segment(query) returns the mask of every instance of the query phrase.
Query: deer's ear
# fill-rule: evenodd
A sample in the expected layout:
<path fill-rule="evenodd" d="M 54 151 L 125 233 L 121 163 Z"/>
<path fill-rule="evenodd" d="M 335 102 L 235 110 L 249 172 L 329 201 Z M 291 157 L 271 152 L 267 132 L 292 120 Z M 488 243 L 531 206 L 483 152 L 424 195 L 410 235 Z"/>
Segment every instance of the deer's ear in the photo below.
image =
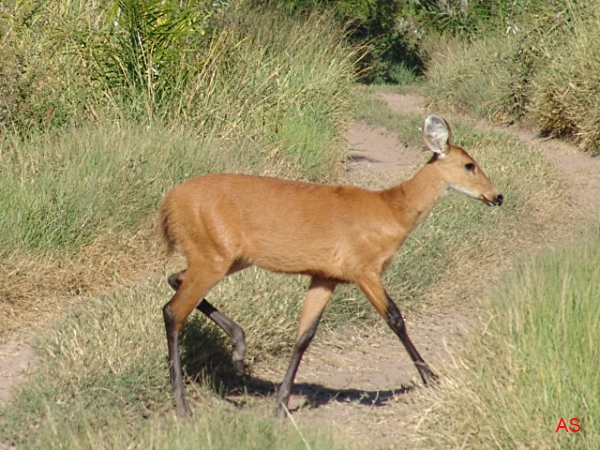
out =
<path fill-rule="evenodd" d="M 425 142 L 429 149 L 440 155 L 446 153 L 449 148 L 452 135 L 450 127 L 446 121 L 441 116 L 431 113 L 424 119 L 422 127 L 422 135 Z"/>

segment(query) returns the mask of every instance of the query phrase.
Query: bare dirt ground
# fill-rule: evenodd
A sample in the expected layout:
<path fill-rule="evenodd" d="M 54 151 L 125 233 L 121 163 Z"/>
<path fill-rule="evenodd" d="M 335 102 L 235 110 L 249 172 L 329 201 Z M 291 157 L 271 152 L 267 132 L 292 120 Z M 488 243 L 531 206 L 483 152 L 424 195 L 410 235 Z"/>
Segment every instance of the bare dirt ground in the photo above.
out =
<path fill-rule="evenodd" d="M 317 423 L 330 423 L 337 439 L 351 448 L 411 448 L 416 442 L 419 419 L 429 406 L 419 396 L 420 384 L 416 370 L 396 337 L 386 330 L 383 321 L 378 329 L 370 331 L 345 330 L 343 335 L 318 334 L 300 366 L 295 390 L 290 403 L 294 418 L 302 427 Z M 346 138 L 352 150 L 348 167 L 349 182 L 372 188 L 387 186 L 403 179 L 423 162 L 423 149 L 403 146 L 397 136 L 385 129 L 356 120 L 349 128 Z M 506 127 L 505 132 L 516 134 L 528 146 L 539 147 L 564 176 L 573 198 L 569 210 L 575 220 L 598 216 L 600 211 L 600 158 L 592 158 L 577 152 L 572 146 L 559 141 L 539 139 L 531 132 Z M 434 368 L 451 359 L 453 350 L 459 346 L 468 329 L 477 319 L 467 311 L 451 309 L 418 318 L 407 317 L 407 324 L 412 340 L 423 356 Z M 0 404 L 10 398 L 11 392 L 36 366 L 37 358 L 25 335 L 18 334 L 0 347 Z M 386 94 L 379 95 L 392 111 L 426 114 L 424 102 L 417 94 Z M 256 367 L 256 373 L 283 373 L 287 358 L 282 358 L 282 368 Z"/>
<path fill-rule="evenodd" d="M 35 368 L 38 359 L 33 348 L 15 339 L 0 347 L 0 402 L 7 401 L 10 397 L 12 388 L 24 381 L 28 373 Z"/>

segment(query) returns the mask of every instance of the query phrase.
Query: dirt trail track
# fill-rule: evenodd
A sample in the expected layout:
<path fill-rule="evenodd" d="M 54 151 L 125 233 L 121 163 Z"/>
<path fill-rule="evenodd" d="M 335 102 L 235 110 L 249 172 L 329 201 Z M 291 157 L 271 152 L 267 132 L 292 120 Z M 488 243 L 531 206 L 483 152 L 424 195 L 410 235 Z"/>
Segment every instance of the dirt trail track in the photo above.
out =
<path fill-rule="evenodd" d="M 397 338 L 390 333 L 373 332 L 370 336 L 348 331 L 346 336 L 319 334 L 307 353 L 298 373 L 297 386 L 289 406 L 294 410 L 294 419 L 302 426 L 308 426 L 312 423 L 331 423 L 337 438 L 351 448 L 406 448 L 414 438 L 419 416 L 425 412 L 428 405 L 419 400 L 416 371 Z M 397 136 L 383 128 L 372 126 L 365 122 L 354 121 L 345 136 L 352 149 L 349 167 L 349 179 L 351 183 L 376 188 L 404 179 L 425 158 L 420 148 L 404 147 Z M 578 153 L 568 145 L 554 140 L 539 140 L 531 133 L 506 129 L 505 131 L 516 135 L 529 146 L 540 146 L 547 157 L 563 174 L 572 193 L 573 203 L 570 209 L 575 219 L 579 215 L 597 217 L 600 210 L 600 158 L 594 158 Z M 413 341 L 423 356 L 434 367 L 450 357 L 473 318 L 460 311 L 447 310 L 442 314 L 419 319 L 407 318 L 408 329 Z M 35 366 L 36 358 L 32 348 L 17 339 L 0 347 L 0 403 L 7 400 L 13 387 L 24 379 L 28 370 Z M 426 114 L 423 101 L 419 95 L 379 94 L 392 111 Z"/>

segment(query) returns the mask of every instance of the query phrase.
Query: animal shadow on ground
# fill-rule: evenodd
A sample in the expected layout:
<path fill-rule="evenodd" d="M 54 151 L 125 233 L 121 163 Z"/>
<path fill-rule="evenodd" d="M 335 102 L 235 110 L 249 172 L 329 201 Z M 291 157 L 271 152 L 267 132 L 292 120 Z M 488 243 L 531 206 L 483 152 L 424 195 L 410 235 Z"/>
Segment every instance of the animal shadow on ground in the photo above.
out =
<path fill-rule="evenodd" d="M 214 391 L 226 401 L 237 406 L 243 406 L 245 395 L 259 398 L 274 397 L 278 388 L 278 383 L 253 376 L 246 373 L 242 375 L 236 374 L 231 359 L 231 346 L 221 331 L 211 324 L 198 313 L 189 318 L 181 337 L 182 363 L 187 376 L 196 383 L 203 384 L 210 383 L 213 387 Z M 328 387 L 315 383 L 295 383 L 291 395 L 304 397 L 302 405 L 296 408 L 291 408 L 291 411 L 307 407 L 312 409 L 335 402 L 352 403 L 373 407 L 384 406 L 397 395 L 406 394 L 414 390 L 415 385 L 403 385 L 395 389 L 381 390 L 364 390 L 352 388 L 338 389 Z M 283 370 L 281 374 L 282 380 L 284 375 Z"/>
<path fill-rule="evenodd" d="M 305 399 L 299 407 L 289 409 L 293 411 L 307 407 L 311 409 L 315 409 L 333 402 L 358 404 L 371 407 L 383 407 L 397 395 L 409 393 L 415 386 L 403 386 L 397 389 L 382 390 L 374 391 L 351 388 L 341 389 L 330 388 L 316 383 L 298 383 L 293 386 L 292 396 L 300 396 Z M 278 384 L 273 382 L 246 375 L 236 379 L 228 380 L 228 401 L 237 404 L 235 398 L 239 396 L 250 395 L 258 397 L 274 397 L 277 391 Z"/>

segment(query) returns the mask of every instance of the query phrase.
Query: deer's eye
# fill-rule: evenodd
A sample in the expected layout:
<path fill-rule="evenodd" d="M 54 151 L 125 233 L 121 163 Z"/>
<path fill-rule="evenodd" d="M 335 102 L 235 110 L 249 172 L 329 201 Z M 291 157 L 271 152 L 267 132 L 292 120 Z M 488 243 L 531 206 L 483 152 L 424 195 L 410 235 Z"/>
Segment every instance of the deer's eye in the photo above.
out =
<path fill-rule="evenodd" d="M 468 163 L 464 165 L 465 169 L 469 171 L 474 173 L 476 169 L 476 167 L 474 163 Z"/>

